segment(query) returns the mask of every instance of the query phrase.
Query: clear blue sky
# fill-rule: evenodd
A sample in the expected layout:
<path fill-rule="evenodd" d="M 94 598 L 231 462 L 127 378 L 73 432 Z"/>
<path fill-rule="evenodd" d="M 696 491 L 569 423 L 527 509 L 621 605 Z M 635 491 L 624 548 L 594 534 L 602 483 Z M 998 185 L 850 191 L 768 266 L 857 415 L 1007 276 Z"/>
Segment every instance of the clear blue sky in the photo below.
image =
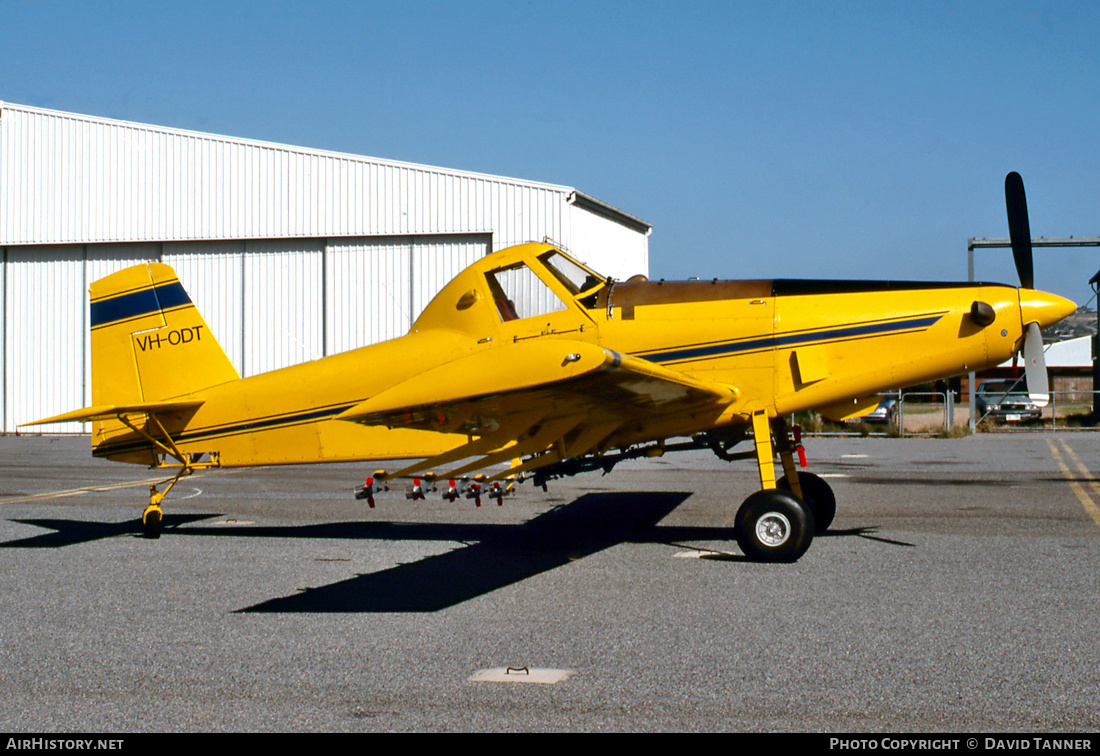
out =
<path fill-rule="evenodd" d="M 614 2 L 559 0 L 552 2 L 323 2 L 205 2 L 0 0 L 0 101 L 569 185 L 652 222 L 652 277 L 803 277 L 965 280 L 967 238 L 1007 236 L 1002 179 L 1012 169 L 1024 175 L 1034 236 L 1100 236 L 1100 2 Z M 1084 304 L 1093 295 L 1086 281 L 1100 268 L 1100 249 L 1036 251 L 1036 284 Z M 980 252 L 977 278 L 1016 283 L 1008 251 Z"/>

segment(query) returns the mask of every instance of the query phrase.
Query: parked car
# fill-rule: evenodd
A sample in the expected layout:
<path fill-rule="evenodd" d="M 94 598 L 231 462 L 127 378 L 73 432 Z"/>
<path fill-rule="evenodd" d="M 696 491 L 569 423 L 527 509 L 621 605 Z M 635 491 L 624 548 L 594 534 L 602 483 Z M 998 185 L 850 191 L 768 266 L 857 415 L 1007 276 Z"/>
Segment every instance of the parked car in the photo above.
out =
<path fill-rule="evenodd" d="M 1005 379 L 992 379 L 981 382 L 976 395 L 976 407 L 980 417 L 990 416 L 995 422 L 1031 422 L 1039 420 L 1043 410 L 1030 399 L 1026 385 L 1023 380 Z"/>
<path fill-rule="evenodd" d="M 897 420 L 898 407 L 897 398 L 893 396 L 884 396 L 876 407 L 870 412 L 855 418 L 851 418 L 845 422 L 856 424 L 861 423 L 876 424 L 887 424 L 892 427 L 896 426 Z"/>

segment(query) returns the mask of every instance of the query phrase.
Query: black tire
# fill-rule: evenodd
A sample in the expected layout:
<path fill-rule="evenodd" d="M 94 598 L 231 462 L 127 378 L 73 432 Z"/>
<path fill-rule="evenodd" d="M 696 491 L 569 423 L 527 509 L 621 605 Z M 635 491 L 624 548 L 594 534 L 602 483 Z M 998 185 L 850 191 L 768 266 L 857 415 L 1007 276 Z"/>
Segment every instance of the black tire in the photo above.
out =
<path fill-rule="evenodd" d="M 735 521 L 735 536 L 742 551 L 751 560 L 765 562 L 794 562 L 810 547 L 814 533 L 814 523 L 812 511 L 798 499 L 789 493 L 777 490 L 764 490 L 751 495 L 739 508 Z"/>
<path fill-rule="evenodd" d="M 160 508 L 152 505 L 145 510 L 142 519 L 142 529 L 144 537 L 150 539 L 159 539 L 162 529 L 162 512 Z"/>
<path fill-rule="evenodd" d="M 803 494 L 802 499 L 813 513 L 815 525 L 815 535 L 820 535 L 826 532 L 835 517 L 836 511 L 836 498 L 831 488 L 826 481 L 814 474 L 800 471 L 798 475 L 799 483 Z M 790 492 L 791 488 L 786 475 L 777 482 L 777 489 Z"/>

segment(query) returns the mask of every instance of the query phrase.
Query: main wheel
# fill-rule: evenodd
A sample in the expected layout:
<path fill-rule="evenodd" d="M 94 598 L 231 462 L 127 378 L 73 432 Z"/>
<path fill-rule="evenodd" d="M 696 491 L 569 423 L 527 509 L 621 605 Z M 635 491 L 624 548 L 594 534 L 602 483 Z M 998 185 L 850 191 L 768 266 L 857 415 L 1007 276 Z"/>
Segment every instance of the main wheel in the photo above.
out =
<path fill-rule="evenodd" d="M 162 528 L 162 520 L 163 514 L 161 508 L 155 504 L 150 504 L 143 513 L 142 520 L 142 528 L 144 537 L 157 540 L 160 536 Z"/>
<path fill-rule="evenodd" d="M 814 474 L 801 471 L 797 473 L 802 493 L 802 499 L 813 513 L 815 525 L 815 534 L 819 535 L 825 533 L 835 517 L 836 509 L 836 499 L 831 487 L 821 478 Z M 777 488 L 784 491 L 791 492 L 791 487 L 786 475 L 777 482 Z"/>
<path fill-rule="evenodd" d="M 794 562 L 808 549 L 814 535 L 814 521 L 812 511 L 792 494 L 777 490 L 762 490 L 750 496 L 738 510 L 734 527 L 736 540 L 746 556 L 755 561 L 770 562 Z"/>

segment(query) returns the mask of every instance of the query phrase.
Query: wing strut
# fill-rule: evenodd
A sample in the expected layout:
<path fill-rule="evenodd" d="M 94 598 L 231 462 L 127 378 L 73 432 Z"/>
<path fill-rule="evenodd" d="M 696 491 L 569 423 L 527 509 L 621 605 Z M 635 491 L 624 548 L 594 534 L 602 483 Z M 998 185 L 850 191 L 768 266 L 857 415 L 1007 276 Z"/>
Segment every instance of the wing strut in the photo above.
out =
<path fill-rule="evenodd" d="M 555 448 L 548 449 L 544 454 L 533 456 L 514 468 L 490 477 L 490 481 L 497 480 L 538 469 L 575 457 L 579 457 L 595 450 L 620 427 L 621 423 L 597 423 L 590 426 L 580 426 L 580 432 L 576 439 L 566 445 L 564 437 L 554 444 Z"/>
<path fill-rule="evenodd" d="M 529 439 L 521 440 L 498 451 L 480 458 L 466 465 L 448 472 L 444 477 L 455 477 L 470 471 L 542 451 L 558 442 L 569 432 L 578 426 L 584 420 L 577 416 L 568 416 L 541 426 Z M 501 474 L 502 478 L 515 475 L 522 465 Z M 495 475 L 493 479 L 499 479 Z"/>
<path fill-rule="evenodd" d="M 448 452 L 428 458 L 390 474 L 385 474 L 382 478 L 400 478 L 473 456 L 488 454 L 501 448 L 538 423 L 545 413 L 541 410 L 525 412 L 511 418 L 502 426 Z"/>

